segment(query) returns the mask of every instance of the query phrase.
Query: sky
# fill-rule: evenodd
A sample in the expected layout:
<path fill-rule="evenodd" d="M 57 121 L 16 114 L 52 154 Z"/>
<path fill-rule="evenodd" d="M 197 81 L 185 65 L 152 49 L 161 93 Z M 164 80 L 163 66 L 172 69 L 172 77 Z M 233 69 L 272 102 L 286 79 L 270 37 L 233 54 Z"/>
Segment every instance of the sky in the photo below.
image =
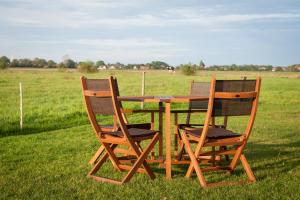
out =
<path fill-rule="evenodd" d="M 285 66 L 300 63 L 300 0 L 209 0 L 205 1 L 197 0 L 92 0 L 0 0 L 0 56 L 5 55 L 11 58 L 33 58 L 37 57 L 54 60 L 58 63 L 67 56 L 76 61 L 85 60 L 103 60 L 109 63 L 121 62 L 126 64 L 131 63 L 146 63 L 156 60 L 163 61 L 173 65 L 192 62 L 198 64 L 202 59 L 206 65 L 239 64 L 270 64 L 276 66 Z"/>

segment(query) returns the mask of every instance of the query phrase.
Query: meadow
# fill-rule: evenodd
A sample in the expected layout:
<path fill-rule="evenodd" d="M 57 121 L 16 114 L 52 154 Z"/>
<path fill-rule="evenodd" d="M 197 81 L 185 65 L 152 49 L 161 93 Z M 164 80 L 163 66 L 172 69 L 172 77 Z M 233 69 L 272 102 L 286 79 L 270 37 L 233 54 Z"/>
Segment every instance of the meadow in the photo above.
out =
<path fill-rule="evenodd" d="M 165 71 L 147 71 L 145 95 L 184 95 L 188 94 L 190 80 L 209 81 L 213 74 L 220 79 L 239 79 L 244 76 L 251 78 L 262 76 L 262 84 L 259 107 L 253 131 L 246 149 L 245 154 L 258 180 L 255 184 L 236 186 L 219 187 L 207 189 L 201 188 L 195 176 L 191 179 L 184 178 L 187 166 L 174 166 L 174 177 L 171 181 L 164 178 L 164 169 L 159 168 L 155 165 L 151 165 L 157 177 L 154 181 L 142 174 L 136 174 L 129 183 L 122 186 L 96 182 L 86 177 L 87 173 L 92 167 L 87 163 L 99 146 L 90 125 L 83 105 L 80 82 L 80 76 L 84 75 L 90 78 L 106 78 L 111 75 L 117 76 L 121 95 L 141 95 L 141 72 L 135 71 L 103 71 L 91 74 L 82 74 L 75 71 L 59 72 L 55 70 L 24 70 L 11 69 L 0 71 L 0 199 L 172 199 L 300 199 L 300 100 L 300 73 L 278 72 L 199 72 L 194 76 L 185 76 L 179 73 L 171 74 Z M 231 180 L 246 178 L 242 170 L 240 166 L 230 178 L 218 173 L 207 174 L 207 179 L 211 181 L 222 179 Z M 19 125 L 20 118 L 19 103 L 19 81 L 23 86 L 23 108 L 24 118 L 22 131 Z M 129 115 L 129 122 L 140 122 L 149 120 L 149 116 L 145 114 Z M 125 103 L 124 107 L 133 109 L 140 108 L 140 103 Z M 232 127 L 238 129 L 242 127 L 241 121 L 233 120 Z M 103 172 L 109 174 L 113 172 L 112 167 L 107 164 Z M 147 103 L 144 108 L 156 108 L 157 104 Z M 173 108 L 186 108 L 186 104 L 177 104 Z M 181 116 L 180 121 L 184 120 L 185 116 Z M 105 117 L 104 122 L 110 122 Z"/>

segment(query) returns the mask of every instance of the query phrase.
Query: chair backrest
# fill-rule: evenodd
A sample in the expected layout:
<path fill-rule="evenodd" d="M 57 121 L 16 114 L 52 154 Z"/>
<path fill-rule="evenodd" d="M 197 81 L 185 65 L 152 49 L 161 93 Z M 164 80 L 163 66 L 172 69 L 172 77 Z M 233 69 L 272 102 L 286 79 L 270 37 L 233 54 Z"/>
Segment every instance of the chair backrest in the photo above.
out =
<path fill-rule="evenodd" d="M 89 118 L 90 121 L 97 136 L 99 132 L 103 132 L 107 131 L 116 130 L 115 113 L 113 106 L 109 79 L 88 79 L 82 75 L 81 79 L 82 91 L 86 108 Z M 114 124 L 113 127 L 108 127 L 104 125 L 101 126 L 96 118 L 97 115 L 105 115 L 112 116 L 114 120 Z M 119 93 L 118 86 L 116 90 L 118 96 Z M 117 84 L 117 80 L 113 80 L 116 81 L 116 86 Z"/>
<path fill-rule="evenodd" d="M 202 133 L 202 142 L 206 138 L 207 132 L 211 119 L 215 117 L 222 116 L 241 116 L 246 115 L 250 116 L 244 135 L 248 138 L 250 134 L 255 118 L 257 109 L 261 82 L 261 78 L 257 78 L 256 80 L 218 80 L 216 81 L 214 77 L 211 82 L 211 87 L 210 92 L 207 112 L 203 130 Z"/>
<path fill-rule="evenodd" d="M 256 88 L 257 80 L 216 80 L 215 87 L 215 93 L 214 104 L 212 114 L 212 116 L 231 116 L 250 115 L 253 106 L 253 102 L 256 97 L 251 95 L 256 92 Z M 248 98 L 245 98 L 248 93 Z"/>
<path fill-rule="evenodd" d="M 191 83 L 190 96 L 208 96 L 210 91 L 210 82 L 198 82 L 192 81 Z M 191 101 L 189 105 L 189 109 L 207 109 L 207 106 L 208 102 L 206 101 Z"/>

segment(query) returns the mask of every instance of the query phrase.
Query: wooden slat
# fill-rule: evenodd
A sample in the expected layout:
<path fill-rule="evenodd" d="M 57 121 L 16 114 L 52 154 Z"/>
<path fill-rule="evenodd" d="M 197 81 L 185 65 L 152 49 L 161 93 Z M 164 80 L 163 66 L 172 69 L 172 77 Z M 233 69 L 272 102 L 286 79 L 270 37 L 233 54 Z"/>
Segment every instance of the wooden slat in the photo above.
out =
<path fill-rule="evenodd" d="M 144 99 L 154 99 L 154 96 L 119 96 L 117 97 L 119 101 L 133 101 L 142 102 L 146 100 Z"/>
<path fill-rule="evenodd" d="M 207 110 L 205 109 L 193 109 L 191 110 L 171 110 L 171 113 L 200 113 L 207 112 Z"/>
<path fill-rule="evenodd" d="M 215 92 L 215 98 L 220 98 L 225 99 L 230 98 L 228 99 L 233 99 L 238 98 L 236 99 L 247 98 L 255 98 L 257 96 L 257 92 Z"/>
<path fill-rule="evenodd" d="M 115 153 L 119 153 L 129 155 L 134 155 L 136 154 L 132 151 L 127 149 L 117 148 L 115 148 L 114 151 Z"/>
<path fill-rule="evenodd" d="M 234 145 L 238 145 L 243 143 L 244 142 L 244 138 L 242 136 L 240 137 L 231 138 L 221 139 L 211 140 L 205 143 L 204 146 L 204 147 L 211 146 L 221 146 Z"/>
<path fill-rule="evenodd" d="M 83 92 L 85 96 L 89 96 L 102 97 L 111 97 L 112 95 L 110 91 L 98 91 L 88 90 L 84 90 Z"/>
<path fill-rule="evenodd" d="M 184 102 L 199 101 L 205 101 L 209 99 L 208 96 L 174 96 L 169 100 L 172 102 L 177 103 Z"/>
<path fill-rule="evenodd" d="M 236 150 L 219 150 L 217 151 L 213 151 L 215 152 L 209 151 L 210 152 L 201 153 L 200 156 L 206 156 L 211 155 L 213 154 L 217 156 L 220 155 L 234 155 L 236 152 Z"/>
<path fill-rule="evenodd" d="M 159 159 L 161 158 L 157 159 L 153 158 L 155 159 L 150 158 L 152 159 L 146 159 L 146 162 L 149 163 L 164 163 L 164 159 Z"/>
<path fill-rule="evenodd" d="M 122 112 L 125 113 L 129 114 L 132 113 L 150 113 L 159 112 L 159 110 L 138 110 L 126 109 L 122 109 Z"/>

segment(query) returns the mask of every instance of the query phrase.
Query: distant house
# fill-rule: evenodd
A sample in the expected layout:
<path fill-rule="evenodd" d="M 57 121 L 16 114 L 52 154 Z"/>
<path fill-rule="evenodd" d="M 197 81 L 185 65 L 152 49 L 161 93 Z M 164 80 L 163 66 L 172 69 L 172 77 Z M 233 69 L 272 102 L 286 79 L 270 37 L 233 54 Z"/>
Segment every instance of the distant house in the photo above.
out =
<path fill-rule="evenodd" d="M 279 71 L 287 71 L 287 68 L 282 66 L 276 66 L 278 67 L 273 67 L 272 70 L 272 72 Z"/>
<path fill-rule="evenodd" d="M 113 65 L 112 65 L 108 67 L 110 68 L 109 69 L 113 70 L 117 68 Z"/>
<path fill-rule="evenodd" d="M 149 70 L 151 68 L 147 65 L 142 64 L 141 66 L 140 64 L 140 70 Z"/>
<path fill-rule="evenodd" d="M 99 70 L 106 70 L 107 68 L 107 66 L 106 65 L 102 65 L 97 68 Z"/>
<path fill-rule="evenodd" d="M 276 67 L 273 67 L 272 70 L 272 72 L 275 72 L 276 71 Z"/>

